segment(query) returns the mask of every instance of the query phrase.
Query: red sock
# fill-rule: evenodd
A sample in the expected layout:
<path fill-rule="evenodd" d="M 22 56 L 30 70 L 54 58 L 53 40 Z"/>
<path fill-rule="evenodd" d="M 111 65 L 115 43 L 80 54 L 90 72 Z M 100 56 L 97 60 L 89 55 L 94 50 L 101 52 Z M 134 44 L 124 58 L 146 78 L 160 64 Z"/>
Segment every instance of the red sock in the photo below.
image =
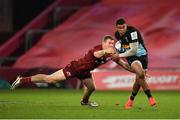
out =
<path fill-rule="evenodd" d="M 31 77 L 22 77 L 21 83 L 30 83 L 31 81 Z"/>

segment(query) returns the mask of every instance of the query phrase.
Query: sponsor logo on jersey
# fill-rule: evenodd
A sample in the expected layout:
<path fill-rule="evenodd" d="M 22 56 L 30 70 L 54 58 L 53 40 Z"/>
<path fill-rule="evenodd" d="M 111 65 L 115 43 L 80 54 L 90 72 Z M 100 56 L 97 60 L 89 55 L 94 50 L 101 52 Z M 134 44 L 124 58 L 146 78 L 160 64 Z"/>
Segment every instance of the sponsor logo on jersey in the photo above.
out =
<path fill-rule="evenodd" d="M 122 45 L 123 48 L 128 49 L 131 47 L 128 45 Z"/>
<path fill-rule="evenodd" d="M 138 36 L 136 31 L 129 34 L 131 34 L 131 39 L 133 40 L 138 39 Z"/>

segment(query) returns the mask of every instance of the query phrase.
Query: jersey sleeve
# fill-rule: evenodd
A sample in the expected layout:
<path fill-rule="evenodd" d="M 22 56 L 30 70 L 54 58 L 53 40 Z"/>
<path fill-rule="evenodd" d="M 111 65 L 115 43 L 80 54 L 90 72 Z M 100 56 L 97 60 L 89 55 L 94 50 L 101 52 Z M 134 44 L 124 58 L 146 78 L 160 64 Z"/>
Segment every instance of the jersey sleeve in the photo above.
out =
<path fill-rule="evenodd" d="M 97 47 L 93 47 L 92 50 L 93 53 L 97 51 L 102 50 L 103 49 L 99 46 L 95 46 Z"/>

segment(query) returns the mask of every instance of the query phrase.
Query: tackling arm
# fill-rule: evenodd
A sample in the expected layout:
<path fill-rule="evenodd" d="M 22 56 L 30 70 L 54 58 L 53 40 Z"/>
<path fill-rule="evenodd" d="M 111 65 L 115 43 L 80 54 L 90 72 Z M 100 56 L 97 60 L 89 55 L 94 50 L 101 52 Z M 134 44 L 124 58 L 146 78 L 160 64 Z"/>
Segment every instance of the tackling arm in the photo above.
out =
<path fill-rule="evenodd" d="M 108 54 L 113 54 L 117 51 L 112 47 L 109 47 L 109 48 L 97 51 L 94 52 L 94 56 L 97 58 L 101 58 L 103 56 L 107 53 Z"/>
<path fill-rule="evenodd" d="M 126 70 L 130 72 L 135 73 L 135 71 L 130 67 L 128 63 L 127 63 L 123 60 L 120 58 L 118 59 L 120 60 L 115 62 L 118 64 Z"/>
<path fill-rule="evenodd" d="M 111 54 L 112 59 L 113 57 L 113 61 L 115 61 L 115 62 L 126 70 L 130 72 L 135 73 L 135 71 L 130 67 L 128 63 L 127 63 L 121 58 L 120 58 L 118 53 L 116 52 L 115 54 Z"/>
<path fill-rule="evenodd" d="M 104 50 L 101 50 L 94 52 L 94 56 L 97 58 L 99 58 L 106 54 L 106 51 Z"/>

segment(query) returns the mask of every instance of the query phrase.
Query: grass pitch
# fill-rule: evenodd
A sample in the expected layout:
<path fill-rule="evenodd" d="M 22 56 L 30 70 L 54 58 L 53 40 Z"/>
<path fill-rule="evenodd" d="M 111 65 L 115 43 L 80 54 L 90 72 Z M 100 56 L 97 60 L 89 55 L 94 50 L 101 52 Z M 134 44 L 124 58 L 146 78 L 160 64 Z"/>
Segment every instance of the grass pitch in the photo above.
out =
<path fill-rule="evenodd" d="M 126 110 L 123 108 L 124 104 L 127 100 L 127 99 L 131 92 L 113 91 L 96 91 L 91 97 L 92 100 L 98 102 L 100 106 L 95 108 L 80 105 L 80 99 L 83 94 L 83 90 L 70 90 L 48 89 L 18 89 L 13 91 L 7 90 L 0 90 L 0 118 L 6 119 L 12 119 L 10 118 L 19 119 L 39 119 L 43 118 L 52 119 L 56 118 L 59 119 L 70 119 L 74 118 L 79 119 L 106 119 L 110 118 L 112 119 L 123 118 L 121 119 L 130 118 L 138 119 L 141 118 L 163 118 L 165 119 L 180 118 L 180 96 L 179 91 L 161 92 L 153 92 L 153 96 L 154 95 L 158 103 L 158 107 L 150 107 L 148 103 L 147 99 L 144 93 L 140 92 L 137 96 L 135 100 L 134 108 L 130 110 Z M 120 105 L 116 105 L 117 102 Z"/>

